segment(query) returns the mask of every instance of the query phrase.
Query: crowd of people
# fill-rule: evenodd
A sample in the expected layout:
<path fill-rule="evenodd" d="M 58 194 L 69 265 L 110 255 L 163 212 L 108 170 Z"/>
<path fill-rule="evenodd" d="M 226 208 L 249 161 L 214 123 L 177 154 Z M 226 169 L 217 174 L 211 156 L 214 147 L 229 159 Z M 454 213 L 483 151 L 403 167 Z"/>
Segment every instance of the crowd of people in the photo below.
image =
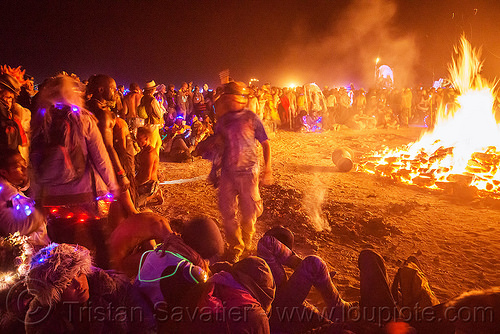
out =
<path fill-rule="evenodd" d="M 499 289 L 471 292 L 446 303 L 439 303 L 415 258 L 409 258 L 391 286 L 388 281 L 383 258 L 371 250 L 363 250 L 359 256 L 361 298 L 359 302 L 344 301 L 333 282 L 333 273 L 322 258 L 311 255 L 303 257 L 295 252 L 294 235 L 288 228 L 273 226 L 258 240 L 254 240 L 255 224 L 263 209 L 258 185 L 272 184 L 271 150 L 268 133 L 279 128 L 309 131 L 336 129 L 341 125 L 359 128 L 393 125 L 394 118 L 401 124 L 432 111 L 432 98 L 425 91 L 419 91 L 427 109 L 409 91 L 376 92 L 341 88 L 320 90 L 314 83 L 299 88 L 251 87 L 232 80 L 214 90 L 184 82 L 179 89 L 150 81 L 142 87 L 132 82 L 127 93 L 110 76 L 99 74 L 84 81 L 64 72 L 43 81 L 35 92 L 33 80 L 20 69 L 2 66 L 0 78 L 0 325 L 2 332 L 23 333 L 295 333 L 314 332 L 337 333 L 454 333 L 493 333 L 498 329 Z M 195 155 L 212 160 L 209 181 L 217 188 L 222 225 L 218 226 L 211 218 L 200 216 L 178 225 L 148 210 L 146 206 L 163 204 L 158 173 L 160 155 L 177 162 L 191 161 Z M 486 309 L 482 319 L 464 319 L 460 310 Z M 323 298 L 321 304 L 311 305 L 306 300 L 313 285 Z M 265 164 L 260 167 L 259 144 Z M 430 312 L 435 318 L 421 319 Z"/>

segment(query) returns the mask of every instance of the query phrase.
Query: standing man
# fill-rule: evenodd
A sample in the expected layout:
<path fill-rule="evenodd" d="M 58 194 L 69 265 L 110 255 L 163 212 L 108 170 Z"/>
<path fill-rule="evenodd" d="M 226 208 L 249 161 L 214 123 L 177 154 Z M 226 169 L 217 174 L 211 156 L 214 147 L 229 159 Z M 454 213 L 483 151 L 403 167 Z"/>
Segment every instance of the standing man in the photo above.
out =
<path fill-rule="evenodd" d="M 262 122 L 255 113 L 246 108 L 249 91 L 245 84 L 238 82 L 230 82 L 225 85 L 221 99 L 221 106 L 225 112 L 218 120 L 215 131 L 222 143 L 223 148 L 221 166 L 221 174 L 219 182 L 219 208 L 222 216 L 226 238 L 229 247 L 227 251 L 227 259 L 231 262 L 237 262 L 243 251 L 252 249 L 252 238 L 255 231 L 254 224 L 263 211 L 262 202 L 259 191 L 259 160 L 257 152 L 257 140 L 261 145 L 263 150 L 264 164 L 263 184 L 272 184 L 272 178 L 270 144 Z M 238 221 L 237 216 L 238 208 L 240 212 L 241 221 Z"/>
<path fill-rule="evenodd" d="M 176 117 L 181 116 L 185 119 L 186 119 L 188 114 L 189 108 L 189 90 L 188 85 L 185 81 L 181 85 L 181 87 L 178 92 L 177 97 L 176 103 L 177 109 L 177 113 Z"/>
<path fill-rule="evenodd" d="M 124 96 L 123 101 L 123 113 L 131 131 L 135 135 L 138 127 L 144 125 L 144 120 L 137 116 L 137 107 L 139 106 L 142 96 L 142 92 L 139 85 L 136 83 L 131 83 L 129 87 L 130 92 Z"/>
<path fill-rule="evenodd" d="M 86 102 L 86 108 L 94 114 L 98 121 L 98 127 L 101 133 L 105 147 L 110 158 L 117 179 L 122 192 L 120 196 L 120 203 L 127 216 L 138 212 L 135 207 L 129 190 L 131 182 L 127 174 L 127 170 L 130 176 L 131 166 L 124 168 L 123 163 L 133 163 L 133 160 L 127 159 L 121 160 L 116 151 L 114 145 L 115 139 L 119 141 L 119 138 L 114 138 L 114 128 L 116 124 L 116 115 L 110 110 L 115 98 L 116 90 L 116 83 L 114 79 L 106 75 L 101 74 L 90 77 L 87 92 L 91 95 L 91 99 Z"/>

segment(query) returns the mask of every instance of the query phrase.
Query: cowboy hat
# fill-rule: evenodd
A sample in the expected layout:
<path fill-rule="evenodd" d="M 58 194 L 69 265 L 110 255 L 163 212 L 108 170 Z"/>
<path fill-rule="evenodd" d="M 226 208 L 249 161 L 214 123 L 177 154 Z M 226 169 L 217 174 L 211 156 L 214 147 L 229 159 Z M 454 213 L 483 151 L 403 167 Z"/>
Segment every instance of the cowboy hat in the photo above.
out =
<path fill-rule="evenodd" d="M 19 94 L 21 88 L 19 83 L 17 79 L 10 75 L 6 73 L 0 75 L 0 85 L 16 94 Z"/>
<path fill-rule="evenodd" d="M 157 86 L 154 80 L 147 82 L 144 88 L 142 89 L 145 90 L 151 90 L 156 88 Z"/>

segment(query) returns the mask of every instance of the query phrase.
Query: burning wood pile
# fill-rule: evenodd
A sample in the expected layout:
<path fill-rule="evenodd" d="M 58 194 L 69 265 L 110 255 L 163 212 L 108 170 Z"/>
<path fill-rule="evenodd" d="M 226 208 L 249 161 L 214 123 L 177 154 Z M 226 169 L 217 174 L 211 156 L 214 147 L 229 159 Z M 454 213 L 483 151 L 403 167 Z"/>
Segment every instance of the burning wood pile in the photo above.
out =
<path fill-rule="evenodd" d="M 473 49 L 466 39 L 462 38 L 460 48 L 455 50 L 459 54 L 449 67 L 454 87 L 459 93 L 456 102 L 458 109 L 448 111 L 444 105 L 438 110 L 437 121 L 433 131 L 425 133 L 417 142 L 392 150 L 386 148 L 381 152 L 374 152 L 369 157 L 364 157 L 359 165 L 358 170 L 394 179 L 401 182 L 428 188 L 454 191 L 467 188 L 471 192 L 483 196 L 500 197 L 500 175 L 498 171 L 500 163 L 500 128 L 495 119 L 493 109 L 494 97 L 493 90 L 480 75 L 482 64 L 479 58 L 481 52 Z"/>

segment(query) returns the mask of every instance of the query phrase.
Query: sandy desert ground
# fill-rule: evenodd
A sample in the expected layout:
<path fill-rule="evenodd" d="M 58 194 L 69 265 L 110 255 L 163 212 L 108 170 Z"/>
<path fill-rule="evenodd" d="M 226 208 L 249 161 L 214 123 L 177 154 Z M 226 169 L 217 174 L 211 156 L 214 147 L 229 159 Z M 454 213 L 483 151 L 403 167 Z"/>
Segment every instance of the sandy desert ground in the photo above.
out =
<path fill-rule="evenodd" d="M 372 248 L 384 257 L 391 281 L 397 269 L 409 255 L 417 255 L 433 289 L 440 300 L 445 301 L 465 291 L 500 285 L 500 204 L 494 199 L 465 199 L 449 194 L 396 183 L 389 179 L 354 171 L 347 173 L 338 172 L 331 160 L 332 151 L 338 147 L 348 147 L 354 152 L 355 158 L 386 145 L 392 148 L 418 140 L 422 128 L 356 131 L 345 129 L 320 133 L 278 132 L 271 138 L 274 184 L 261 188 L 265 211 L 258 220 L 255 241 L 270 227 L 280 224 L 291 229 L 295 234 L 298 253 L 302 255 L 315 254 L 322 256 L 336 273 L 334 281 L 345 300 L 359 300 L 359 273 L 356 260 L 361 249 Z M 216 190 L 202 178 L 188 183 L 162 185 L 165 199 L 164 205 L 151 208 L 173 221 L 185 220 L 192 216 L 204 214 L 216 219 L 220 223 L 217 201 Z M 160 177 L 162 181 L 194 178 L 208 174 L 211 165 L 208 161 L 199 159 L 191 163 L 161 163 Z"/>

